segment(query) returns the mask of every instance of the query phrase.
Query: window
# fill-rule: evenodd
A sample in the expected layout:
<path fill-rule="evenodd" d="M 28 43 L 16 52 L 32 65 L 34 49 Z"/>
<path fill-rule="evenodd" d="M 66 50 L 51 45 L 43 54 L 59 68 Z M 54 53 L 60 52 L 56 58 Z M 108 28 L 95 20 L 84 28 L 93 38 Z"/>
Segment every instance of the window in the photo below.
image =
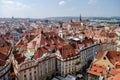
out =
<path fill-rule="evenodd" d="M 24 78 L 26 78 L 26 75 L 24 75 Z"/>
<path fill-rule="evenodd" d="M 26 75 L 24 75 L 24 80 L 28 80 L 26 78 Z"/>
<path fill-rule="evenodd" d="M 119 56 L 119 54 L 116 55 Z"/>
<path fill-rule="evenodd" d="M 31 71 L 31 68 L 28 70 Z"/>
<path fill-rule="evenodd" d="M 106 60 L 106 57 L 103 57 L 104 60 Z"/>
<path fill-rule="evenodd" d="M 36 69 L 36 67 L 33 68 Z"/>

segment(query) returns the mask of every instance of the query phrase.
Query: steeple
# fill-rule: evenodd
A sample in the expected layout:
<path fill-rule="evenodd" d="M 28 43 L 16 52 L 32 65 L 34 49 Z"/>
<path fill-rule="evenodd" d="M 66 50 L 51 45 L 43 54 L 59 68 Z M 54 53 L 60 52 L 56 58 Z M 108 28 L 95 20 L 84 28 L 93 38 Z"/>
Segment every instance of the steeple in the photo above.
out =
<path fill-rule="evenodd" d="M 81 14 L 80 15 L 79 21 L 81 22 L 82 21 Z"/>

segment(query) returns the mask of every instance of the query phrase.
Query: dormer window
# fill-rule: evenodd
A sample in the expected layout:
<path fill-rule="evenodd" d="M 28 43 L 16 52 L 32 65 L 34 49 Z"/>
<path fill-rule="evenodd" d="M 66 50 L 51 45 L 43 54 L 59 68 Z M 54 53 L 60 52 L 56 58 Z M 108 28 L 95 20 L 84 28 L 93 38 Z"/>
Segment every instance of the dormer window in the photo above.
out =
<path fill-rule="evenodd" d="M 45 38 L 48 39 L 48 37 Z"/>
<path fill-rule="evenodd" d="M 102 74 L 102 70 L 100 73 Z"/>
<path fill-rule="evenodd" d="M 104 60 L 106 60 L 106 57 L 103 57 Z"/>
<path fill-rule="evenodd" d="M 119 56 L 119 54 L 116 55 Z"/>
<path fill-rule="evenodd" d="M 97 70 L 94 70 L 94 72 L 97 72 Z"/>

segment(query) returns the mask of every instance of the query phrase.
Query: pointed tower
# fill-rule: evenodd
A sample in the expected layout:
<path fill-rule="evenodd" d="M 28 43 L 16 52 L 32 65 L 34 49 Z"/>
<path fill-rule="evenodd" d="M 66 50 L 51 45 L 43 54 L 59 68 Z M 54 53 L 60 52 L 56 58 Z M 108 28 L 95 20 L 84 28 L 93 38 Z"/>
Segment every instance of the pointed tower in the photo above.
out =
<path fill-rule="evenodd" d="M 82 22 L 81 13 L 80 16 L 79 21 Z"/>

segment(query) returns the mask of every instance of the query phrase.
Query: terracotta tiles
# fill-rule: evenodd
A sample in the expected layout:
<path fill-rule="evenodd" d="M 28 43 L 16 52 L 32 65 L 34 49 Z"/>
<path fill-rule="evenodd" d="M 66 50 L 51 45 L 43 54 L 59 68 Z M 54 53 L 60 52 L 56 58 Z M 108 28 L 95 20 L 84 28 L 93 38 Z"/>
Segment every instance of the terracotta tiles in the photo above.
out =
<path fill-rule="evenodd" d="M 10 46 L 11 46 L 10 43 L 9 44 L 6 40 L 5 41 L 3 37 L 0 37 L 0 66 L 4 66 L 5 64 L 7 59 L 9 58 L 8 53 Z"/>
<path fill-rule="evenodd" d="M 94 42 L 90 37 L 88 40 L 87 36 L 82 42 L 86 45 L 84 46 L 88 46 L 89 44 L 93 44 Z"/>
<path fill-rule="evenodd" d="M 70 25 L 75 26 L 80 26 L 81 24 L 81 22 L 69 22 Z"/>
<path fill-rule="evenodd" d="M 39 48 L 38 48 L 36 52 L 34 54 L 33 58 L 36 59 L 42 57 L 42 55 L 48 52 L 48 51 L 45 47 L 41 47 Z"/>
<path fill-rule="evenodd" d="M 13 53 L 16 60 L 17 60 L 18 64 L 22 63 L 25 59 L 26 57 L 23 55 L 24 54 L 18 51 L 14 51 Z"/>
<path fill-rule="evenodd" d="M 2 53 L 0 53 L 0 59 L 4 61 L 6 61 L 7 57 L 8 59 L 7 55 L 6 55 Z"/>
<path fill-rule="evenodd" d="M 120 75 L 120 52 L 118 51 L 107 51 L 103 53 L 99 53 L 96 55 L 96 59 L 97 59 L 94 64 L 94 60 L 93 63 L 90 68 L 90 70 L 89 68 L 87 72 L 90 74 L 98 76 L 102 75 L 103 76 L 108 76 L 109 78 L 104 79 L 107 80 L 120 80 L 118 79 L 117 78 L 119 73 Z M 97 60 L 98 61 L 103 60 L 100 58 L 103 58 L 102 57 L 107 59 L 105 60 L 109 60 L 110 63 L 108 64 L 111 65 L 111 64 L 115 67 L 107 66 L 106 67 L 101 64 L 102 63 L 96 64 L 95 64 Z M 108 70 L 106 69 L 109 68 Z"/>
<path fill-rule="evenodd" d="M 5 38 L 0 37 L 0 47 L 10 47 L 10 43 L 8 43 L 8 42 L 3 39 Z"/>
<path fill-rule="evenodd" d="M 59 44 L 57 48 L 60 52 L 63 58 L 67 58 L 72 57 L 76 55 L 75 52 L 74 48 L 72 46 L 65 44 Z"/>
<path fill-rule="evenodd" d="M 105 79 L 106 80 L 119 80 L 120 78 L 120 73 L 116 75 Z"/>
<path fill-rule="evenodd" d="M 105 75 L 106 73 L 106 68 L 107 67 L 96 64 L 93 63 L 91 66 L 91 68 L 87 71 L 90 75 L 91 74 L 98 76 Z"/>
<path fill-rule="evenodd" d="M 114 63 L 119 61 L 120 63 L 120 52 L 114 51 L 108 51 L 107 55 L 106 55 L 110 61 L 114 64 L 116 64 Z"/>

